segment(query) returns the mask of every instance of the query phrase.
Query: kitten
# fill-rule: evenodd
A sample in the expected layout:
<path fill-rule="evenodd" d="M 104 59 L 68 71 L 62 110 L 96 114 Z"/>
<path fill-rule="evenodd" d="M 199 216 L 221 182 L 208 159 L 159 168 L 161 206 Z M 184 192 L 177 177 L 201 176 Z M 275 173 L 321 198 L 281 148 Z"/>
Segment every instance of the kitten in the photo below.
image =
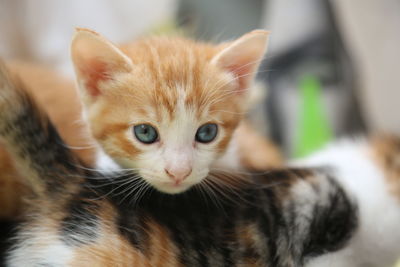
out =
<path fill-rule="evenodd" d="M 87 163 L 92 163 L 96 151 L 94 141 L 87 132 L 86 126 L 82 119 L 81 112 L 82 109 L 79 97 L 72 81 L 52 70 L 40 65 L 24 62 L 6 62 L 12 74 L 20 78 L 27 86 L 24 87 L 32 96 L 50 117 L 65 142 L 74 150 L 77 155 Z M 236 163 L 239 157 L 240 166 L 251 169 L 266 169 L 280 165 L 282 161 L 279 151 L 273 144 L 264 137 L 258 134 L 249 124 L 242 121 L 236 130 L 227 150 L 224 154 L 224 159 L 220 161 L 220 168 L 226 169 L 228 164 L 232 167 L 232 162 Z M 29 194 L 29 186 L 24 185 L 24 180 L 19 172 L 13 165 L 12 159 L 8 154 L 4 148 L 0 145 L 0 219 L 16 219 L 25 207 L 23 198 Z M 35 189 L 37 185 L 29 185 Z M 255 148 L 257 148 L 258 153 L 254 153 Z"/>
<path fill-rule="evenodd" d="M 201 183 L 211 169 L 237 169 L 240 164 L 240 158 L 237 152 L 238 142 L 232 140 L 246 110 L 246 105 L 250 87 L 258 67 L 264 55 L 268 39 L 268 32 L 260 30 L 253 31 L 232 42 L 215 45 L 178 38 L 156 37 L 143 39 L 119 48 L 95 32 L 85 29 L 78 29 L 72 41 L 71 52 L 86 115 L 92 134 L 101 145 L 108 157 L 99 157 L 99 167 L 110 166 L 111 170 L 120 168 L 135 169 L 145 181 L 160 191 L 173 194 L 182 192 L 194 185 Z"/>
<path fill-rule="evenodd" d="M 212 172 L 204 181 L 220 186 L 219 190 L 202 190 L 199 186 L 192 187 L 185 192 L 172 195 L 153 190 L 145 194 L 143 186 L 151 186 L 135 171 L 120 171 L 112 174 L 101 173 L 89 167 L 84 167 L 68 147 L 62 145 L 62 141 L 50 120 L 37 109 L 33 101 L 8 76 L 4 67 L 0 67 L 0 134 L 17 161 L 19 167 L 42 187 L 41 194 L 31 201 L 31 209 L 15 240 L 15 245 L 8 258 L 8 266 L 255 266 L 274 266 L 279 267 L 302 266 L 312 267 L 321 266 L 355 267 L 368 266 L 391 266 L 399 254 L 400 233 L 399 229 L 400 213 L 400 140 L 393 138 L 336 145 L 298 164 L 305 166 L 326 166 L 315 168 L 291 168 L 255 174 L 251 177 Z"/>

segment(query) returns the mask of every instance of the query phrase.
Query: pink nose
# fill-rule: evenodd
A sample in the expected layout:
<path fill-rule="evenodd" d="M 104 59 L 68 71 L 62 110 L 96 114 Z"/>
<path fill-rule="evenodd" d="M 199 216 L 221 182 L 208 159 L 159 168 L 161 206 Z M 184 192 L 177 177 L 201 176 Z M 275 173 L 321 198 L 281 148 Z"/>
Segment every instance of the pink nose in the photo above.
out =
<path fill-rule="evenodd" d="M 192 168 L 180 168 L 176 169 L 170 168 L 165 168 L 165 171 L 168 176 L 177 184 L 178 184 L 188 177 L 191 173 L 192 172 Z"/>

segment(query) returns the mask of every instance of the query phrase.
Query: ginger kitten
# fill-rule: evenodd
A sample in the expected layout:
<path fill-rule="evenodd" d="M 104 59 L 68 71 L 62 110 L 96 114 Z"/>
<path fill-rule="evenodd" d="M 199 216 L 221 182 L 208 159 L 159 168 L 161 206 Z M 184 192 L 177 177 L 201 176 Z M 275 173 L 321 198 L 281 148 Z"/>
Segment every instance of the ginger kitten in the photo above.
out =
<path fill-rule="evenodd" d="M 95 32 L 87 29 L 78 29 L 73 38 L 71 49 L 72 58 L 85 109 L 85 113 L 93 136 L 100 144 L 106 155 L 99 157 L 100 166 L 104 168 L 107 159 L 107 166 L 113 169 L 123 168 L 136 170 L 145 181 L 160 191 L 172 194 L 182 192 L 194 185 L 201 183 L 212 168 L 238 168 L 240 161 L 235 142 L 231 140 L 246 111 L 248 92 L 258 67 L 265 53 L 268 39 L 268 32 L 260 30 L 253 31 L 232 42 L 216 45 L 179 38 L 156 37 L 139 40 L 126 46 L 118 47 Z"/>

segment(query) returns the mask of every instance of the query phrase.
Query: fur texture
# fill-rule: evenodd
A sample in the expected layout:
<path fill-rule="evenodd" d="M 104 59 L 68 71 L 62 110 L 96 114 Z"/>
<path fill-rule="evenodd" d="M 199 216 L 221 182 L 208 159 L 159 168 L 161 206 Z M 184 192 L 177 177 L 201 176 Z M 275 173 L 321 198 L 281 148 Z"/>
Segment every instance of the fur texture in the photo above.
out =
<path fill-rule="evenodd" d="M 49 69 L 39 65 L 22 62 L 6 62 L 12 75 L 19 78 L 25 85 L 23 89 L 30 93 L 38 104 L 50 118 L 66 143 L 85 163 L 92 164 L 95 160 L 95 156 L 98 149 L 95 142 L 89 133 L 87 126 L 82 117 L 82 106 L 73 82 Z M 279 166 L 283 163 L 279 150 L 267 139 L 259 134 L 247 123 L 243 122 L 238 126 L 226 152 L 215 166 L 219 168 L 236 168 L 240 166 L 250 169 L 261 170 Z M 17 218 L 25 206 L 23 198 L 29 196 L 30 187 L 36 188 L 35 185 L 26 186 L 26 179 L 22 178 L 11 157 L 2 145 L 0 149 L 0 218 L 11 219 Z M 107 156 L 100 159 L 109 163 L 97 162 L 101 166 L 112 166 L 112 162 Z M 255 148 L 264 156 L 258 157 L 254 152 Z M 125 45 L 127 50 L 131 45 Z"/>
<path fill-rule="evenodd" d="M 21 86 L 9 79 L 5 68 L 0 68 L 0 134 L 23 170 L 42 185 L 43 191 L 31 203 L 31 209 L 24 225 L 20 228 L 13 251 L 9 255 L 8 266 L 233 266 L 390 266 L 398 254 L 397 247 L 400 238 L 396 233 L 400 208 L 398 197 L 392 189 L 394 178 L 385 173 L 392 173 L 397 164 L 392 164 L 398 155 L 395 149 L 382 149 L 388 141 L 384 139 L 379 142 L 364 142 L 360 144 L 338 145 L 306 160 L 302 165 L 319 166 L 318 168 L 292 168 L 255 174 L 251 177 L 213 172 L 205 179 L 216 187 L 206 189 L 197 185 L 181 194 L 169 195 L 150 188 L 150 192 L 145 192 L 147 184 L 138 173 L 130 170 L 104 174 L 84 165 L 62 141 L 49 119 L 38 110 L 34 102 L 18 88 Z"/>
<path fill-rule="evenodd" d="M 76 90 L 72 81 L 40 65 L 14 61 L 15 62 L 6 62 L 12 76 L 20 78 L 23 83 L 28 84 L 23 89 L 30 93 L 37 103 L 49 116 L 68 146 L 85 162 L 89 164 L 94 162 L 95 157 L 94 143 L 86 127 L 81 118 L 82 107 Z M 15 165 L 14 161 L 6 150 L 1 141 L 0 154 L 0 218 L 10 220 L 17 219 L 25 207 L 24 198 L 30 195 L 31 188 L 36 188 L 36 185 L 27 185 L 22 173 Z"/>
<path fill-rule="evenodd" d="M 216 45 L 196 42 L 181 38 L 156 37 L 139 40 L 131 44 L 119 48 L 95 32 L 85 29 L 78 29 L 72 41 L 71 52 L 88 120 L 92 134 L 101 145 L 107 155 L 124 168 L 135 169 L 145 181 L 164 193 L 179 193 L 202 181 L 213 168 L 239 168 L 241 160 L 238 154 L 238 143 L 232 140 L 247 108 L 248 90 L 266 49 L 268 33 L 260 30 L 251 32 L 232 42 Z M 158 132 L 158 140 L 150 144 L 139 141 L 133 133 L 133 127 L 144 124 L 150 125 Z M 216 124 L 218 128 L 218 133 L 215 139 L 207 143 L 198 142 L 194 137 L 201 126 L 209 123 Z"/>
<path fill-rule="evenodd" d="M 399 225 L 400 217 L 398 185 L 400 181 L 400 165 L 397 160 L 400 155 L 400 139 L 392 136 L 382 136 L 364 140 L 344 140 L 329 146 L 322 151 L 300 162 L 296 166 L 310 167 L 323 166 L 331 167 L 338 180 L 349 194 L 354 196 L 359 208 L 360 224 L 348 247 L 320 258 L 310 266 L 341 266 L 345 267 L 358 266 L 393 266 L 400 255 L 399 241 L 400 237 Z M 366 255 L 357 259 L 353 255 Z"/>

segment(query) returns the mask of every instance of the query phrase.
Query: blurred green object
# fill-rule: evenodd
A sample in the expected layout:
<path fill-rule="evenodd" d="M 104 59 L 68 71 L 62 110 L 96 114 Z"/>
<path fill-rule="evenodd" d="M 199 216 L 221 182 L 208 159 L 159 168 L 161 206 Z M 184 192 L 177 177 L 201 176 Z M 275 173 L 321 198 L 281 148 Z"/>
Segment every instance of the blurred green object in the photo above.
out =
<path fill-rule="evenodd" d="M 321 97 L 322 88 L 318 79 L 314 76 L 310 75 L 305 75 L 300 80 L 299 87 L 301 103 L 300 106 L 298 124 L 296 138 L 295 142 L 294 157 L 298 158 L 306 156 L 325 145 L 327 143 L 334 137 L 326 115 L 324 106 Z"/>

